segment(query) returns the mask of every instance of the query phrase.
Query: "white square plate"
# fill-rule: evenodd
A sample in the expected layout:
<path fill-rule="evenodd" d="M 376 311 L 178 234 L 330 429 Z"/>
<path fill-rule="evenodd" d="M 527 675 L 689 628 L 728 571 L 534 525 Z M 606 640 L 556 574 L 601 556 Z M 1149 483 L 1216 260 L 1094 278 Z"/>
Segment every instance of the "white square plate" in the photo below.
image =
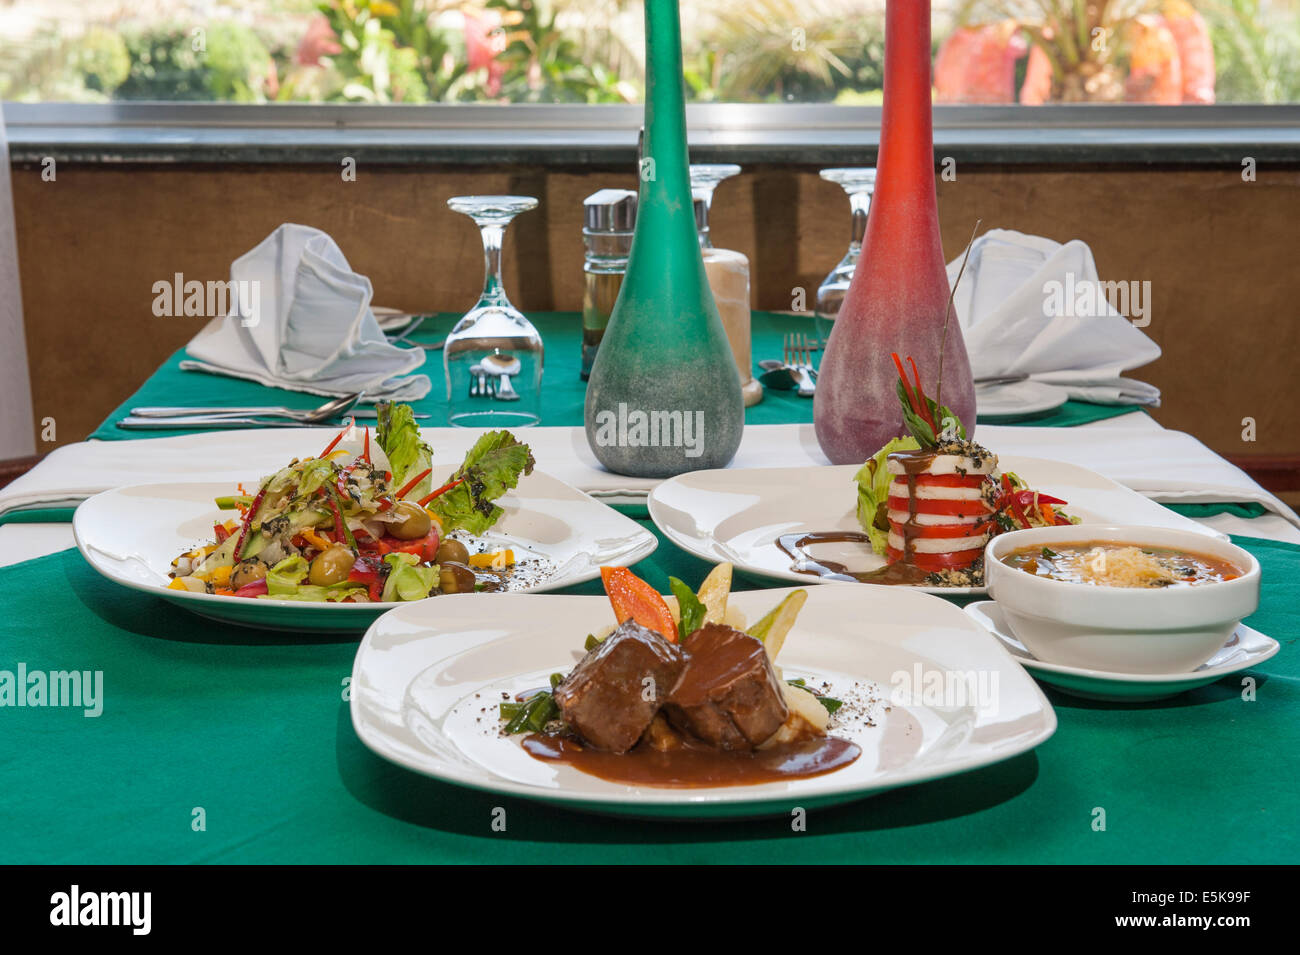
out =
<path fill-rule="evenodd" d="M 820 467 L 704 470 L 673 477 L 654 488 L 649 497 L 649 514 L 663 533 L 678 546 L 711 562 L 732 562 L 738 570 L 764 578 L 805 583 L 836 583 L 791 570 L 791 559 L 775 542 L 783 534 L 825 531 L 862 531 L 856 516 L 858 465 Z M 1037 491 L 1068 501 L 1064 510 L 1088 523 L 1134 524 L 1184 529 L 1225 537 L 1095 472 L 1073 464 L 1037 458 L 999 455 L 999 470 L 1015 472 Z M 838 561 L 854 572 L 870 571 L 884 565 L 885 559 L 873 553 L 865 543 L 819 544 L 808 549 L 816 557 Z M 932 593 L 947 595 L 985 594 L 987 588 L 919 587 Z"/>
<path fill-rule="evenodd" d="M 988 632 L 950 603 L 915 591 L 877 587 L 813 588 L 778 660 L 785 677 L 830 682 L 829 695 L 866 695 L 879 700 L 864 711 L 874 725 L 832 726 L 832 732 L 858 743 L 863 754 L 850 765 L 823 775 L 782 782 L 711 788 L 671 788 L 615 783 L 527 755 L 518 738 L 499 735 L 498 705 L 506 695 L 545 685 L 551 672 L 568 672 L 582 656 L 586 634 L 615 622 L 605 597 L 499 595 L 487 609 L 468 594 L 405 605 L 374 622 L 357 651 L 351 685 L 352 726 L 366 747 L 401 766 L 450 783 L 602 813 L 689 818 L 774 814 L 850 801 L 890 788 L 951 775 L 1004 760 L 1037 746 L 1055 732 L 1056 715 L 1037 685 Z M 752 622 L 772 608 L 789 589 L 736 592 L 730 600 Z M 937 686 L 952 686 L 952 691 L 929 693 Z"/>
<path fill-rule="evenodd" d="M 325 603 L 212 595 L 167 589 L 172 560 L 182 553 L 213 539 L 213 524 L 232 516 L 216 508 L 214 498 L 236 492 L 228 482 L 138 485 L 102 492 L 79 505 L 72 526 L 78 547 L 90 565 L 107 578 L 125 586 L 152 593 L 200 615 L 232 623 L 268 629 L 363 631 L 376 617 L 402 603 Z M 480 539 L 496 547 L 512 547 L 519 559 L 536 558 L 545 562 L 537 580 L 520 591 L 547 591 L 594 579 L 603 565 L 629 566 L 654 552 L 658 542 L 653 534 L 631 519 L 550 475 L 535 470 L 498 501 L 505 512 L 495 526 Z M 443 483 L 454 469 L 453 465 L 434 469 L 432 481 Z M 475 594 L 479 611 L 497 595 Z M 441 603 L 450 598 L 442 596 L 429 599 Z"/>

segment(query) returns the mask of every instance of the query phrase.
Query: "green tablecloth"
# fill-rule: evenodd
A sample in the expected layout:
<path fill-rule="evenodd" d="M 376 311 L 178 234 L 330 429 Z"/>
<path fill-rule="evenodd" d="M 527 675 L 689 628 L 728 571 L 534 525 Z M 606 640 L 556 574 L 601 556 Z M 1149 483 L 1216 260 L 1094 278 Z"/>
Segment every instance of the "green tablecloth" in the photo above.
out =
<path fill-rule="evenodd" d="M 974 772 L 811 813 L 804 833 L 793 833 L 785 818 L 725 823 L 651 823 L 590 816 L 442 784 L 397 768 L 368 752 L 354 734 L 343 692 L 356 641 L 233 630 L 105 581 L 71 550 L 0 570 L 0 591 L 6 595 L 1 670 L 103 670 L 103 713 L 92 719 L 73 709 L 1 709 L 0 858 L 9 863 L 194 862 L 645 862 L 818 863 L 865 862 L 1098 863 L 1293 862 L 1300 850 L 1297 754 L 1300 750 L 1300 661 L 1294 644 L 1300 625 L 1300 547 L 1243 537 L 1237 541 L 1259 557 L 1268 583 L 1260 611 L 1248 622 L 1283 641 L 1281 653 L 1255 672 L 1257 700 L 1243 702 L 1239 675 L 1160 704 L 1095 705 L 1047 690 L 1059 716 L 1059 731 L 1034 752 Z M 662 541 L 658 552 L 635 569 L 660 583 L 667 573 L 698 580 L 706 565 Z M 507 809 L 507 832 L 489 828 L 495 806 Z M 1106 832 L 1091 829 L 1095 806 L 1106 809 Z M 206 830 L 193 831 L 194 810 L 202 807 Z"/>
<path fill-rule="evenodd" d="M 792 833 L 787 819 L 703 824 L 646 823 L 588 816 L 440 784 L 390 765 L 364 748 L 352 730 L 344 691 L 356 640 L 233 630 L 103 580 L 73 550 L 0 569 L 0 588 L 9 604 L 0 623 L 0 670 L 101 670 L 104 681 L 103 713 L 92 719 L 73 709 L 3 707 L 0 737 L 0 860 L 7 862 L 737 862 L 1283 862 L 1297 856 L 1297 753 L 1300 747 L 1300 667 L 1294 645 L 1300 626 L 1300 547 L 1243 537 L 1263 564 L 1266 583 L 1261 609 L 1249 623 L 1283 641 L 1283 650 L 1254 675 L 1258 687 L 1254 703 L 1241 700 L 1240 678 L 1231 678 L 1160 704 L 1095 705 L 1047 690 L 1059 714 L 1058 733 L 1037 750 L 995 766 L 811 814 L 806 833 Z M 310 408 L 318 399 L 223 378 L 180 372 L 177 355 L 94 433 L 105 440 L 165 433 L 125 433 L 113 425 L 128 407 L 141 404 L 278 403 Z M 545 423 L 581 424 L 576 315 L 533 316 L 549 345 Z M 668 574 L 697 581 L 709 568 L 661 538 L 658 551 L 634 569 L 661 585 Z M 773 392 L 747 415 L 749 424 L 809 421 L 812 402 Z M 754 313 L 755 358 L 777 355 L 782 331 L 800 325 L 800 318 Z M 1073 403 L 1035 425 L 1080 424 L 1129 410 Z M 496 805 L 507 808 L 508 832 L 495 834 L 489 825 Z M 441 425 L 443 408 L 433 397 L 419 404 Z M 1094 807 L 1107 810 L 1107 831 L 1092 831 Z M 199 807 L 207 828 L 197 832 L 192 822 Z M 573 591 L 598 594 L 597 583 Z M 430 338 L 446 329 L 431 321 Z"/>
<path fill-rule="evenodd" d="M 270 388 L 238 379 L 180 370 L 183 351 L 178 351 L 92 433 L 91 438 L 110 440 L 163 436 L 184 431 L 124 431 L 115 425 L 134 406 L 282 405 L 298 409 L 317 408 L 325 399 L 318 396 Z M 581 426 L 586 383 L 580 380 L 580 317 L 579 313 L 530 313 L 547 347 L 543 385 L 542 425 Z M 766 312 L 753 312 L 753 360 L 781 357 L 782 335 L 790 331 L 810 332 L 813 324 L 809 318 Z M 746 424 L 804 423 L 812 421 L 812 401 L 791 392 L 767 391 L 762 402 L 746 410 Z M 1070 401 L 1055 412 L 1024 422 L 1036 426 L 1072 426 L 1126 414 L 1136 409 L 1129 406 L 1112 406 Z M 447 415 L 441 351 L 431 351 L 422 371 L 434 381 L 428 397 L 414 404 L 416 410 L 432 416 L 421 423 L 430 426 L 445 426 Z M 459 315 L 444 314 L 428 318 L 412 340 L 434 343 L 444 336 Z"/>

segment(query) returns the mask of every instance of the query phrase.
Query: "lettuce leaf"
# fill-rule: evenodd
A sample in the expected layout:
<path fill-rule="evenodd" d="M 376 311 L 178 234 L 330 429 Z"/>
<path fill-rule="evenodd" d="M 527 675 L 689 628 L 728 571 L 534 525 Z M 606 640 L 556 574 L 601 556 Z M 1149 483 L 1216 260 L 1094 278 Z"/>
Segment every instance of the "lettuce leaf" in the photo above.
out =
<path fill-rule="evenodd" d="M 460 529 L 476 536 L 484 533 L 497 522 L 504 511 L 492 502 L 517 485 L 520 475 L 531 474 L 535 463 L 530 449 L 507 431 L 491 431 L 484 433 L 468 453 L 464 461 L 450 479 L 463 481 L 433 500 L 428 507 L 438 516 L 444 532 Z"/>
<path fill-rule="evenodd" d="M 904 437 L 891 440 L 863 465 L 854 477 L 858 487 L 857 515 L 859 522 L 869 537 L 874 551 L 882 555 L 886 552 L 888 535 L 887 506 L 888 488 L 894 477 L 887 471 L 886 460 L 889 454 L 898 451 L 919 449 L 920 444 L 914 437 Z"/>
<path fill-rule="evenodd" d="M 369 589 L 364 585 L 345 580 L 335 584 L 321 586 L 304 583 L 310 570 L 310 563 L 302 556 L 293 556 L 284 559 L 267 571 L 267 598 L 319 602 L 338 602 L 358 592 L 367 593 Z"/>
<path fill-rule="evenodd" d="M 377 405 L 377 419 L 376 440 L 386 455 L 393 472 L 394 487 L 401 488 L 410 478 L 431 467 L 432 451 L 422 440 L 411 405 L 382 402 Z M 410 500 L 419 500 L 432 491 L 431 477 L 425 477 L 405 496 Z"/>
<path fill-rule="evenodd" d="M 304 557 L 295 555 L 284 559 L 267 570 L 266 576 L 268 596 L 279 598 L 291 597 L 297 594 L 300 585 L 306 578 L 310 569 L 309 563 Z"/>
<path fill-rule="evenodd" d="M 438 581 L 439 570 L 436 566 L 430 567 L 417 566 L 421 559 L 415 555 L 403 552 L 394 552 L 384 556 L 384 561 L 391 567 L 381 597 L 382 602 L 419 600 L 427 597 Z"/>

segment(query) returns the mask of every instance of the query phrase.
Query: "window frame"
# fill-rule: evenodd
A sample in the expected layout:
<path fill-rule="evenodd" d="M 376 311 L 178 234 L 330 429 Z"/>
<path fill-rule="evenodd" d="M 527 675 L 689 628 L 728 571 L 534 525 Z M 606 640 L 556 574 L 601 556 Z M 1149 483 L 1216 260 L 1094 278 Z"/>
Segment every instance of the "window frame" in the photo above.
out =
<path fill-rule="evenodd" d="M 461 104 L 400 105 L 167 103 L 3 103 L 12 162 L 29 164 L 50 157 L 64 163 L 338 163 L 343 157 L 388 164 L 498 165 L 504 162 L 570 166 L 621 164 L 632 160 L 643 113 L 641 105 Z M 1187 106 L 1058 104 L 1039 106 L 935 106 L 934 133 L 936 160 L 997 164 L 1107 164 L 1238 165 L 1248 156 L 1260 162 L 1300 165 L 1300 104 Z M 827 165 L 872 163 L 878 147 L 880 107 L 824 104 L 688 104 L 687 119 L 693 160 Z"/>

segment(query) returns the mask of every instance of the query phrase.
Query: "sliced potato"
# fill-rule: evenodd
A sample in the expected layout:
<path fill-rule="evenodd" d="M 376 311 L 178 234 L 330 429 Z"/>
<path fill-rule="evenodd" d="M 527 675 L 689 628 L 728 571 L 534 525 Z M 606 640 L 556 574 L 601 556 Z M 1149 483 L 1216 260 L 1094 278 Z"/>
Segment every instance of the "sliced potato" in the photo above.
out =
<path fill-rule="evenodd" d="M 705 623 L 723 623 L 726 619 L 728 599 L 732 583 L 733 565 L 729 563 L 723 563 L 715 566 L 700 586 L 697 596 L 706 609 Z"/>
<path fill-rule="evenodd" d="M 764 643 L 770 659 L 775 660 L 787 636 L 807 598 L 807 591 L 800 589 L 790 593 L 771 611 L 750 628 L 747 632 Z"/>
<path fill-rule="evenodd" d="M 829 713 L 815 695 L 804 689 L 782 682 L 782 689 L 789 712 L 786 720 L 773 736 L 762 743 L 758 748 L 765 749 L 778 744 L 817 738 L 825 736 L 829 725 Z"/>

